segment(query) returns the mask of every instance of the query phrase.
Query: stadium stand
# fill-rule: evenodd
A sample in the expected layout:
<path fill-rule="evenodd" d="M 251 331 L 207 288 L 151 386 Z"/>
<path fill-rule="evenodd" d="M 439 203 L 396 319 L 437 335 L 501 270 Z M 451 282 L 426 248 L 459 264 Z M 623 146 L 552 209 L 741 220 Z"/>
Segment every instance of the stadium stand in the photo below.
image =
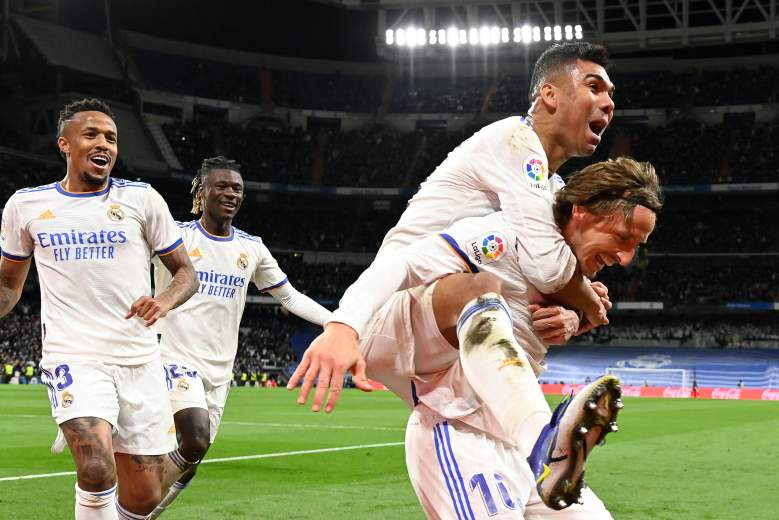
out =
<path fill-rule="evenodd" d="M 0 196 L 4 202 L 18 187 L 50 183 L 62 176 L 63 166 L 53 147 L 53 119 L 62 101 L 88 94 L 111 99 L 119 118 L 122 160 L 113 175 L 151 182 L 163 194 L 177 220 L 191 220 L 189 182 L 204 157 L 222 153 L 243 162 L 248 197 L 235 225 L 264 239 L 297 288 L 331 307 L 367 264 L 417 186 L 456 145 L 492 120 L 527 109 L 527 76 L 495 70 L 486 77 L 419 71 L 415 74 L 381 65 L 304 60 L 229 51 L 119 31 L 113 48 L 108 40 L 32 19 L 17 18 L 30 58 L 16 73 L 38 78 L 56 74 L 65 90 L 46 90 L 38 80 L 21 84 L 22 93 L 0 89 L 0 103 L 21 102 L 22 118 L 0 112 Z M 762 61 L 740 68 L 735 59 L 709 70 L 670 61 L 642 72 L 640 58 L 614 73 L 618 112 L 594 158 L 571 161 L 561 173 L 565 174 L 592 161 L 625 154 L 654 163 L 667 191 L 667 206 L 649 243 L 628 271 L 607 271 L 602 277 L 617 305 L 611 325 L 577 339 L 571 347 L 551 350 L 550 367 L 574 367 L 589 352 L 610 352 L 579 373 L 549 371 L 549 380 L 578 381 L 628 357 L 671 353 L 673 366 L 694 370 L 721 386 L 777 384 L 775 353 L 779 352 L 777 246 L 779 239 L 777 193 L 779 189 L 779 69 Z M 285 365 L 299 357 L 312 330 L 255 295 L 243 321 L 236 372 L 285 374 Z M 40 356 L 36 283 L 31 275 L 21 308 L 0 323 L 0 363 L 22 367 Z M 724 373 L 737 348 L 746 363 Z M 622 303 L 638 305 L 640 311 L 624 310 Z M 85 45 L 100 55 L 78 53 Z"/>

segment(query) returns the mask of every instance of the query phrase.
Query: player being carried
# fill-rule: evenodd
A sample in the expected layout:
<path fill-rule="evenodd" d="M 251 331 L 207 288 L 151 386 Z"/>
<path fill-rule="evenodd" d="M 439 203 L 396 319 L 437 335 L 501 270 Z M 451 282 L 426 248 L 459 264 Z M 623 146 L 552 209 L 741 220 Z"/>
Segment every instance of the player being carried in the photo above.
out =
<path fill-rule="evenodd" d="M 182 245 L 181 235 L 162 197 L 147 184 L 109 177 L 118 155 L 118 134 L 113 114 L 107 104 L 92 98 L 66 105 L 59 116 L 57 144 L 68 165 L 65 179 L 48 185 L 18 190 L 8 201 L 2 215 L 2 260 L 0 264 L 0 316 L 8 313 L 18 301 L 34 254 L 41 287 L 42 380 L 49 388 L 52 413 L 71 450 L 77 473 L 75 519 L 141 518 L 151 511 L 161 495 L 159 475 L 166 453 L 176 446 L 171 430 L 173 423 L 156 336 L 150 326 L 189 298 L 198 289 L 194 271 Z M 155 254 L 173 277 L 155 297 L 150 296 L 150 262 Z"/>
<path fill-rule="evenodd" d="M 616 428 L 616 414 L 621 407 L 619 383 L 613 376 L 604 376 L 587 386 L 571 401 L 565 399 L 541 434 L 537 434 L 551 415 L 536 380 L 545 369 L 546 345 L 564 343 L 579 329 L 578 315 L 550 305 L 528 281 L 519 251 L 528 240 L 509 224 L 504 212 L 460 220 L 439 234 L 431 235 L 375 262 L 343 296 L 340 309 L 356 312 L 366 308 L 374 315 L 361 336 L 361 350 L 367 362 L 367 375 L 385 384 L 413 409 L 406 432 L 406 458 L 410 479 L 428 518 L 510 518 L 611 519 L 609 512 L 590 489 L 582 493 L 584 461 L 591 448 Z M 663 199 L 653 166 L 622 158 L 594 164 L 573 175 L 556 196 L 555 220 L 586 275 L 592 277 L 605 265 L 629 265 L 638 246 L 648 240 Z M 386 279 L 414 288 L 394 294 L 387 303 L 375 295 L 370 288 Z M 470 500 L 480 494 L 483 500 Z"/>
<path fill-rule="evenodd" d="M 453 151 L 422 185 L 395 227 L 388 232 L 374 262 L 379 262 L 411 243 L 442 230 L 464 217 L 485 216 L 500 210 L 515 233 L 527 240 L 516 244 L 516 252 L 527 281 L 550 300 L 584 312 L 590 327 L 608 323 L 602 300 L 578 268 L 576 258 L 560 233 L 552 214 L 553 193 L 565 183 L 557 175 L 549 176 L 570 157 L 592 155 L 613 115 L 613 86 L 606 71 L 608 57 L 604 47 L 583 42 L 554 44 L 541 55 L 534 66 L 530 88 L 531 105 L 528 118 L 510 117 L 487 126 L 475 134 Z M 311 344 L 287 386 L 292 388 L 303 380 L 297 403 L 304 404 L 313 385 L 317 384 L 312 410 L 319 411 L 329 389 L 326 411 L 331 411 L 337 403 L 343 384 L 343 373 L 353 371 L 356 386 L 368 391 L 364 360 L 360 354 L 358 341 L 372 317 L 372 311 L 367 306 L 359 309 L 337 309 L 322 334 Z M 388 277 L 370 288 L 371 294 L 386 302 L 394 292 L 408 287 Z M 527 398 L 536 397 L 534 407 L 549 408 L 538 391 Z M 543 425 L 536 424 L 537 428 L 528 428 L 531 443 L 535 442 Z M 568 407 L 568 414 L 577 417 L 579 410 Z"/>
<path fill-rule="evenodd" d="M 186 249 L 195 267 L 200 283 L 199 289 L 193 297 L 158 323 L 161 352 L 171 390 L 170 399 L 179 440 L 179 450 L 172 453 L 172 458 L 185 473 L 175 482 L 165 474 L 163 487 L 170 485 L 168 493 L 150 516 L 155 519 L 165 510 L 194 476 L 198 465 L 215 439 L 229 391 L 232 369 L 238 346 L 239 329 L 250 281 L 263 292 L 268 292 L 290 312 L 315 324 L 322 325 L 332 314 L 312 299 L 296 290 L 260 238 L 233 227 L 232 223 L 244 200 L 244 185 L 238 162 L 219 156 L 204 160 L 192 183 L 193 204 L 191 213 L 202 214 L 198 220 L 179 224 Z M 155 285 L 162 288 L 168 283 L 169 275 L 166 270 L 157 268 L 155 272 Z"/>

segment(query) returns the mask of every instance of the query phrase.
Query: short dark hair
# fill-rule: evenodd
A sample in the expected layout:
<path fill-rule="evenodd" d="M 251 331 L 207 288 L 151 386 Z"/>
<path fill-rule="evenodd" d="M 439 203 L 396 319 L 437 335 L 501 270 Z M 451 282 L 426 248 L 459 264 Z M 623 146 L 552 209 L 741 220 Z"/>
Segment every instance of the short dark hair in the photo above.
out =
<path fill-rule="evenodd" d="M 607 49 L 601 45 L 584 42 L 566 42 L 554 44 L 544 51 L 535 63 L 531 78 L 528 96 L 531 104 L 538 95 L 540 88 L 551 76 L 572 65 L 578 60 L 593 62 L 607 69 L 611 66 Z"/>
<path fill-rule="evenodd" d="M 213 157 L 204 159 L 200 168 L 193 179 L 190 193 L 193 195 L 193 203 L 191 211 L 194 214 L 199 214 L 202 209 L 202 200 L 200 190 L 206 177 L 214 170 L 229 170 L 240 174 L 241 165 L 236 161 L 220 155 Z"/>
<path fill-rule="evenodd" d="M 84 98 L 65 105 L 59 114 L 57 133 L 58 137 L 62 136 L 65 124 L 72 119 L 76 113 L 88 111 L 94 111 L 103 113 L 109 117 L 115 122 L 116 120 L 115 116 L 108 104 L 96 98 Z"/>
<path fill-rule="evenodd" d="M 553 210 L 556 223 L 562 229 L 570 221 L 574 205 L 580 206 L 590 213 L 598 215 L 608 215 L 618 210 L 622 211 L 627 222 L 631 220 L 633 211 L 637 205 L 641 205 L 658 214 L 663 206 L 663 193 L 654 168 L 649 162 L 639 162 L 627 157 L 614 158 L 592 164 L 573 174 L 569 177 L 565 186 L 556 193 Z"/>

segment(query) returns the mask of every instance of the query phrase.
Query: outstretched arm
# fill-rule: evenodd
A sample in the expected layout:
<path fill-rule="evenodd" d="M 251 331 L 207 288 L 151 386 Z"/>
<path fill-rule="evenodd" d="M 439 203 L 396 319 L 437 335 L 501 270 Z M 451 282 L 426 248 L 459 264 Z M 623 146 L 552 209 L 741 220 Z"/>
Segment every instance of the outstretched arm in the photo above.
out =
<path fill-rule="evenodd" d="M 331 318 L 331 312 L 327 309 L 306 295 L 300 292 L 288 282 L 279 287 L 268 291 L 271 295 L 281 303 L 283 307 L 293 314 L 310 322 L 321 326 Z"/>
<path fill-rule="evenodd" d="M 373 263 L 344 294 L 339 307 L 325 327 L 325 331 L 313 341 L 289 381 L 288 389 L 293 389 L 298 383 L 303 382 L 297 402 L 304 405 L 315 382 L 317 386 L 311 411 L 319 412 L 328 387 L 330 391 L 325 409 L 328 413 L 333 410 L 339 398 L 345 372 L 352 371 L 354 384 L 363 391 L 372 390 L 367 381 L 365 362 L 360 352 L 358 340 L 369 320 L 382 306 L 391 294 L 398 289 L 429 283 L 447 274 L 463 271 L 465 267 L 461 260 L 440 236 L 434 235 L 407 247 L 392 255 L 383 256 Z"/>

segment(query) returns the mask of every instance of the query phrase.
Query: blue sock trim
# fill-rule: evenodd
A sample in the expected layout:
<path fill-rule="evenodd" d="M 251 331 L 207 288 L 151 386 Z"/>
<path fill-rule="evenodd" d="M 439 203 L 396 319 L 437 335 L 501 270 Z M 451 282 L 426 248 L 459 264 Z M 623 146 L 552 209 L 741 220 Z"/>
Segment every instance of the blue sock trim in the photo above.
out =
<path fill-rule="evenodd" d="M 456 328 L 456 332 L 459 336 L 460 330 L 469 319 L 476 313 L 489 309 L 499 308 L 505 312 L 511 324 L 511 313 L 499 298 L 487 298 L 464 310 L 457 323 Z"/>
<path fill-rule="evenodd" d="M 116 504 L 116 508 L 118 516 L 121 520 L 146 520 L 147 515 L 138 515 L 128 511 L 122 507 L 119 501 L 119 497 L 117 496 L 115 504 Z"/>

